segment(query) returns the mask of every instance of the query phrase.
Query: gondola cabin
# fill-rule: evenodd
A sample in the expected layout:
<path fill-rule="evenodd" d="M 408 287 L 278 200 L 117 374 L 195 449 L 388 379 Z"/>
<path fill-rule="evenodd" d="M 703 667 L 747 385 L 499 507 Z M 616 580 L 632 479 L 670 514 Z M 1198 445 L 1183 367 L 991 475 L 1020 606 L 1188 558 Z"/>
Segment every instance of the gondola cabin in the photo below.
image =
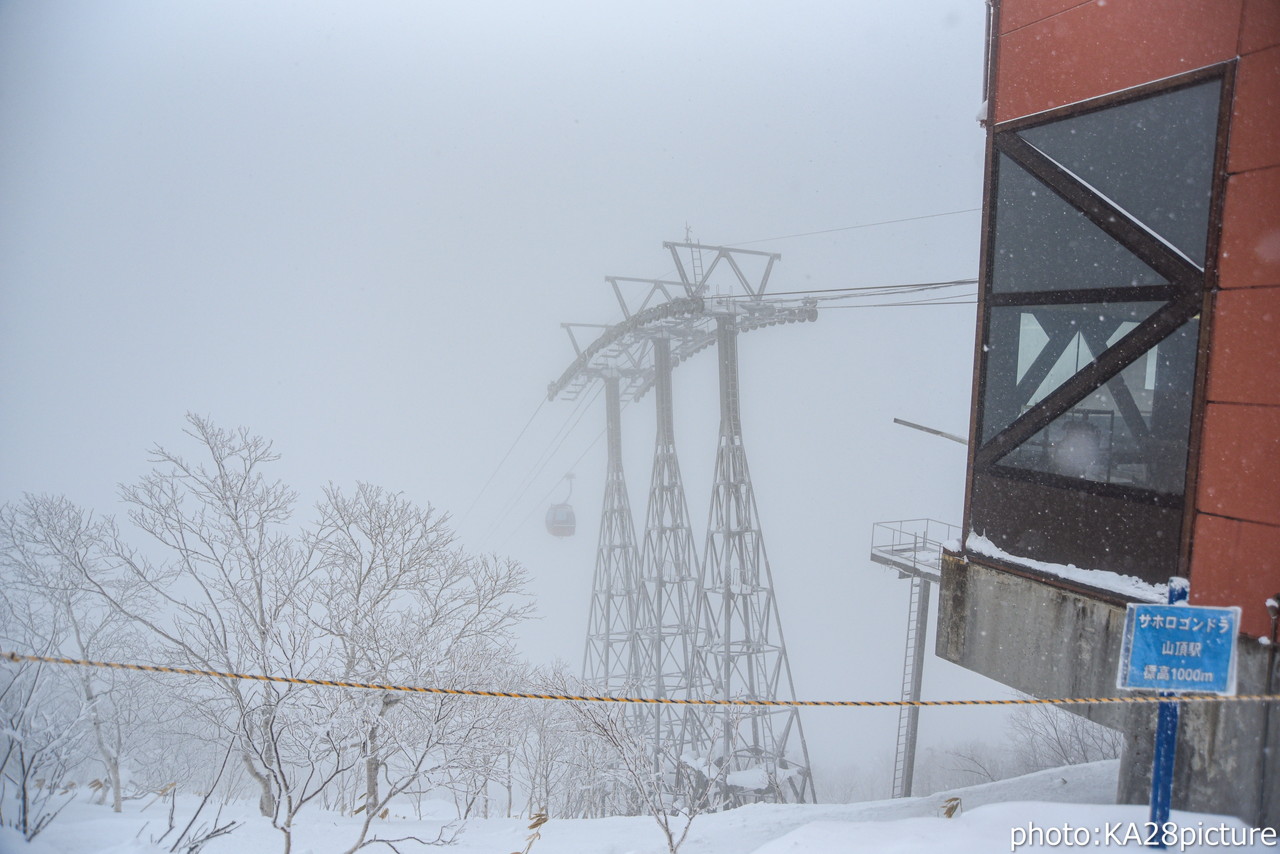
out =
<path fill-rule="evenodd" d="M 562 538 L 574 536 L 576 528 L 576 519 L 572 506 L 567 503 L 550 505 L 546 517 L 546 525 L 548 532 L 554 536 Z"/>

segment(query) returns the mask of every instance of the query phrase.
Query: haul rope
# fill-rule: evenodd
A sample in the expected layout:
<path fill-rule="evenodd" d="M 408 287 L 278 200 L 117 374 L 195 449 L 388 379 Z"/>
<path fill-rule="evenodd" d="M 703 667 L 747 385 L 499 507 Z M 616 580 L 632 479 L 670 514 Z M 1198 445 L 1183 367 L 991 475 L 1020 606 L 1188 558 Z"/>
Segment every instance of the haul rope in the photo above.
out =
<path fill-rule="evenodd" d="M 1280 700 L 1280 695 L 1257 694 L 1228 696 L 1209 694 L 1181 694 L 1174 698 L 1149 695 L 1073 698 L 1022 698 L 990 700 L 833 700 L 696 699 L 620 697 L 443 688 L 227 672 L 156 665 L 61 658 L 0 651 L 0 657 L 19 663 L 24 661 L 54 664 L 278 683 L 437 695 L 450 695 L 533 700 L 699 706 L 774 707 L 944 707 L 977 706 L 1130 704 L 1169 702 L 1174 699 L 1180 702 L 1264 702 Z"/>

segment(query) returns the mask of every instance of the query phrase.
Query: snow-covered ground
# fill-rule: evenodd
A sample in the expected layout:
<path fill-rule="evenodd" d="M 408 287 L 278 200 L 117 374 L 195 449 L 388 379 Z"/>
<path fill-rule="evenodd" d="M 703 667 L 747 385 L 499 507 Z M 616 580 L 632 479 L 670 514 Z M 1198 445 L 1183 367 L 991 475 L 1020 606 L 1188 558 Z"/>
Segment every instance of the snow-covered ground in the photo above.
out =
<path fill-rule="evenodd" d="M 1038 828 L 1046 844 L 1019 846 L 1021 852 L 1072 847 L 1140 849 L 1138 841 L 1120 842 L 1128 835 L 1145 832 L 1146 807 L 1108 805 L 1115 789 L 1117 762 L 1108 761 L 1040 772 L 1023 777 L 917 798 L 839 805 L 756 805 L 696 819 L 681 854 L 790 854 L 795 851 L 827 854 L 916 854 L 920 853 L 979 854 L 1014 850 L 1013 842 L 1032 841 Z M 8 831 L 0 831 L 0 852 L 18 854 L 160 854 L 168 849 L 149 842 L 168 825 L 163 803 L 132 802 L 120 816 L 105 808 L 81 801 L 74 803 L 30 846 Z M 662 854 L 667 848 L 652 817 L 629 817 L 591 820 L 550 819 L 529 849 L 530 854 Z M 481 819 L 470 821 L 455 845 L 445 849 L 404 848 L 418 851 L 445 850 L 459 854 L 506 854 L 524 851 L 530 831 L 524 819 Z M 356 836 L 359 819 L 316 810 L 305 811 L 294 839 L 294 852 L 317 854 L 344 851 Z M 282 851 L 281 837 L 245 803 L 224 808 L 223 816 L 245 820 L 245 826 L 205 847 L 207 854 Z M 1198 833 L 1202 843 L 1183 846 L 1185 851 L 1280 851 L 1263 839 L 1248 847 L 1220 845 L 1221 831 L 1204 836 L 1207 828 L 1245 828 L 1237 819 L 1175 812 L 1172 819 L 1187 833 Z M 390 838 L 412 835 L 434 838 L 443 821 L 417 821 L 393 817 L 377 824 L 380 835 Z M 944 801 L 958 797 L 961 805 L 952 818 L 943 817 Z M 1066 825 L 1074 835 L 1071 847 L 1054 838 Z M 389 851 L 385 846 L 373 846 L 369 851 Z"/>

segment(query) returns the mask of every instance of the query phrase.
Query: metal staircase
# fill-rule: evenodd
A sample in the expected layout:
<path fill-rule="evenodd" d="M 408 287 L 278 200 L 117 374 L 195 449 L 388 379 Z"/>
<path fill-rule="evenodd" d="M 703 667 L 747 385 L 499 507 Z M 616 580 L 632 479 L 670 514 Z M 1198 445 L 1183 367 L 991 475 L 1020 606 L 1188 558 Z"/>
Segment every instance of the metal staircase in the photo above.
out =
<path fill-rule="evenodd" d="M 923 671 L 924 643 L 928 628 L 929 582 L 917 576 L 911 578 L 911 586 L 901 689 L 900 697 L 905 701 L 919 700 Z M 912 794 L 912 787 L 919 708 L 915 706 L 901 706 L 899 712 L 893 783 L 893 797 L 906 797 Z"/>
<path fill-rule="evenodd" d="M 929 614 L 930 584 L 940 579 L 942 549 L 947 541 L 958 541 L 960 528 L 928 518 L 880 523 L 873 526 L 871 560 L 897 570 L 900 577 L 911 580 L 900 699 L 910 702 L 920 700 Z M 919 708 L 915 706 L 900 707 L 896 744 L 892 794 L 894 798 L 911 796 L 912 790 Z"/>

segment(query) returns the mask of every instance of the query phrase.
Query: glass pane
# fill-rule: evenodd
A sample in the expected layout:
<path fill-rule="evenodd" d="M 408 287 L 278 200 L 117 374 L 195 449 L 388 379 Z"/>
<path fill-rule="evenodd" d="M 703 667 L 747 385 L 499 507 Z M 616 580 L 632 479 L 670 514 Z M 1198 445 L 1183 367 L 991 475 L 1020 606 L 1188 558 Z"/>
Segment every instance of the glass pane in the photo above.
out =
<path fill-rule="evenodd" d="M 1000 460 L 1000 464 L 1091 481 L 1130 485 L 1170 494 L 1182 493 L 1184 483 L 1198 324 L 1194 319 L 1161 342 L 1107 383 Z"/>
<path fill-rule="evenodd" d="M 997 203 L 993 245 L 992 287 L 995 292 L 1033 292 L 1167 284 L 1163 278 L 1007 156 L 1000 154 L 997 163 Z"/>
<path fill-rule="evenodd" d="M 1191 260 L 1203 269 L 1209 217 L 1220 88 L 1217 80 L 1020 131 L 1020 136 L 1183 252 Z"/>
<path fill-rule="evenodd" d="M 985 442 L 1059 387 L 1165 303 L 1149 302 L 998 307 L 992 308 L 986 354 L 982 434 Z"/>

